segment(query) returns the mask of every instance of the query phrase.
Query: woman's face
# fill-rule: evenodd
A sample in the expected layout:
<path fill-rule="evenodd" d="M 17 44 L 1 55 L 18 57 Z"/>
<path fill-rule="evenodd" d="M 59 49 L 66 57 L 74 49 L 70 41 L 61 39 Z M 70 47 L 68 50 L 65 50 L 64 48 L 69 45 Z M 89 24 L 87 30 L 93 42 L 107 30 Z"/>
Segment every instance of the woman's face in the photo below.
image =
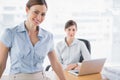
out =
<path fill-rule="evenodd" d="M 74 38 L 76 33 L 77 29 L 75 25 L 73 25 L 71 26 L 66 29 L 65 28 L 66 36 L 69 38 Z"/>
<path fill-rule="evenodd" d="M 43 23 L 41 22 L 45 19 L 46 11 L 47 13 L 47 9 L 45 5 L 33 5 L 32 7 L 28 8 L 26 7 L 27 16 L 27 20 L 29 24 L 29 25 L 33 26 L 37 26 L 41 23 Z"/>

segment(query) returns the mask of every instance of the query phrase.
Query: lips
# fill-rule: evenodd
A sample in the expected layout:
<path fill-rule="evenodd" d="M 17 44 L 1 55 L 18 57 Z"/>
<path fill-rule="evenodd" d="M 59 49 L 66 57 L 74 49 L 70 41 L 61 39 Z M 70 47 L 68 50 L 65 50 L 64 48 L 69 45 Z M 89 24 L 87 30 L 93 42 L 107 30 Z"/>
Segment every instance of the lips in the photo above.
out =
<path fill-rule="evenodd" d="M 70 36 L 72 37 L 75 36 L 71 34 Z"/>
<path fill-rule="evenodd" d="M 40 22 L 41 21 L 36 20 L 38 19 L 33 19 L 34 23 L 38 25 Z"/>

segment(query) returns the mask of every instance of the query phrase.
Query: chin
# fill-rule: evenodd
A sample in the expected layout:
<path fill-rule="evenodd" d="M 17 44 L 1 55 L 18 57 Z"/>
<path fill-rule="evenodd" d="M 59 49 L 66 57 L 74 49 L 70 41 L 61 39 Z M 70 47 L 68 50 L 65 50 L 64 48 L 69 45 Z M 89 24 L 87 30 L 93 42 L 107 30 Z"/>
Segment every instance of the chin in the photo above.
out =
<path fill-rule="evenodd" d="M 37 26 L 39 26 L 39 24 L 34 25 Z"/>
<path fill-rule="evenodd" d="M 33 23 L 34 26 L 39 26 L 39 24 L 37 23 Z"/>
<path fill-rule="evenodd" d="M 75 37 L 70 37 L 68 38 L 73 39 Z"/>

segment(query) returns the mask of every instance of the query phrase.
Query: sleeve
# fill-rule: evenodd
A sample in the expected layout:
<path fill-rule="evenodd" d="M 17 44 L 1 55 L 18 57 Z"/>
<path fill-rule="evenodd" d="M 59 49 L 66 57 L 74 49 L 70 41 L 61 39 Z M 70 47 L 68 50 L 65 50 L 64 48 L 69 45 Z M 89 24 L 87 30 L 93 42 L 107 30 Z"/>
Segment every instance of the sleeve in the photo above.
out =
<path fill-rule="evenodd" d="M 10 29 L 6 29 L 1 33 L 0 37 L 0 41 L 5 45 L 6 45 L 6 47 L 10 48 L 12 45 L 12 34 Z"/>
<path fill-rule="evenodd" d="M 85 44 L 82 42 L 81 45 L 81 50 L 84 60 L 90 60 L 91 58 L 91 56 Z"/>
<path fill-rule="evenodd" d="M 57 43 L 56 46 L 55 51 L 58 59 L 61 64 L 63 69 L 64 69 L 68 66 L 64 64 L 63 65 L 63 60 L 62 60 L 60 48 L 61 48 L 60 45 L 60 43 Z"/>

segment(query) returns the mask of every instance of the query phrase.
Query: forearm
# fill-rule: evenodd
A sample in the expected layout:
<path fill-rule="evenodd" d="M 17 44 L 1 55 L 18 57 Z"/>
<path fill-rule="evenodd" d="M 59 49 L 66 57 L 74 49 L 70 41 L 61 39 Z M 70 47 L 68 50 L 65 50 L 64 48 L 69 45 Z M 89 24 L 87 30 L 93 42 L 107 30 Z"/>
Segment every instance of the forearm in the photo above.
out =
<path fill-rule="evenodd" d="M 1 66 L 3 65 L 0 64 L 0 79 L 5 68 Z"/>
<path fill-rule="evenodd" d="M 57 58 L 54 51 L 52 51 L 48 54 L 49 60 L 50 58 L 51 65 L 53 69 L 59 78 L 59 80 L 66 80 L 62 67 Z"/>
<path fill-rule="evenodd" d="M 3 63 L 0 59 L 0 78 L 1 78 L 4 71 L 6 67 L 6 62 L 3 61 Z"/>
<path fill-rule="evenodd" d="M 59 78 L 61 80 L 66 80 L 62 67 L 60 63 L 59 62 L 55 62 L 57 63 L 53 66 L 53 69 Z"/>
<path fill-rule="evenodd" d="M 0 63 L 0 78 L 1 80 L 2 72 L 2 67 Z"/>
<path fill-rule="evenodd" d="M 7 59 L 8 57 L 9 48 L 5 46 L 1 41 L 0 44 L 0 79 L 2 75 L 6 66 Z"/>

